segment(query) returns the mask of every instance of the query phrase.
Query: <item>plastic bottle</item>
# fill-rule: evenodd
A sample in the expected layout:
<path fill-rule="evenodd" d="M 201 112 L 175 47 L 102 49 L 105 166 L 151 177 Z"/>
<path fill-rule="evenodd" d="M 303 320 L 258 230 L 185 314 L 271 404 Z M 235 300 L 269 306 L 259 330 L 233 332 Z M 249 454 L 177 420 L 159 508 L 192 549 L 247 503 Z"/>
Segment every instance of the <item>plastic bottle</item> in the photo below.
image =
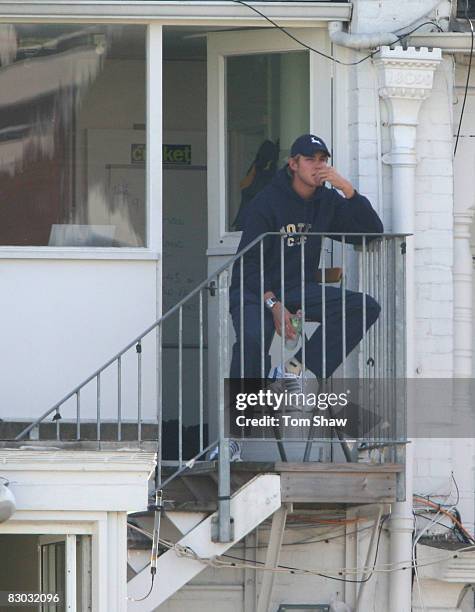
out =
<path fill-rule="evenodd" d="M 302 319 L 300 314 L 296 314 L 291 316 L 291 323 L 293 328 L 295 332 L 295 338 L 287 338 L 286 336 L 285 343 L 285 347 L 290 350 L 297 348 L 302 331 Z"/>

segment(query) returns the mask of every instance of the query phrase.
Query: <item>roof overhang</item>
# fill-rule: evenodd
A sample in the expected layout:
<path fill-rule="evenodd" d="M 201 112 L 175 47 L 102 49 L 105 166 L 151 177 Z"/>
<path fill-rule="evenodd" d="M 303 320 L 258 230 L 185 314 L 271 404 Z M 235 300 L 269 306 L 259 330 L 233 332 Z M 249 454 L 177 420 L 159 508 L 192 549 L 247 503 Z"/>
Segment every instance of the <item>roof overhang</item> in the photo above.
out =
<path fill-rule="evenodd" d="M 270 26 L 270 24 L 250 8 L 232 1 L 202 1 L 196 0 L 174 1 L 140 0 L 127 2 L 115 0 L 20 0 L 14 1 L 0 0 L 0 21 L 5 22 L 34 20 L 63 21 L 103 20 L 114 21 L 131 21 L 137 23 L 146 23 L 157 20 L 166 24 L 171 23 L 187 25 L 206 22 L 220 25 L 257 26 Z M 252 2 L 247 2 L 282 26 L 301 27 L 315 26 L 317 21 L 349 21 L 351 17 L 352 4 L 347 2 L 313 2 L 309 1 L 293 2 Z"/>
<path fill-rule="evenodd" d="M 414 34 L 408 38 L 408 44 L 417 47 L 440 48 L 445 53 L 469 53 L 471 48 L 471 32 L 442 32 L 440 33 L 428 33 Z"/>

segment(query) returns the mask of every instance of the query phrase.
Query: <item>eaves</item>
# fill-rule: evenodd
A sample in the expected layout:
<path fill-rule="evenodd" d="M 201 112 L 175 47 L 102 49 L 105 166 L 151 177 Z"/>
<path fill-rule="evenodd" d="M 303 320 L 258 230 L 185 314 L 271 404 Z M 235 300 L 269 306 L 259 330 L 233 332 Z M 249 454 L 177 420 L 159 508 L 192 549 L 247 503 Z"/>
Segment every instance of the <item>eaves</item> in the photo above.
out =
<path fill-rule="evenodd" d="M 429 33 L 415 34 L 408 38 L 408 44 L 417 47 L 439 48 L 446 53 L 469 53 L 471 48 L 471 32 L 441 32 L 439 33 Z"/>
<path fill-rule="evenodd" d="M 146 23 L 152 21 L 187 24 L 205 22 L 222 25 L 238 25 L 241 27 L 263 26 L 271 25 L 250 8 L 230 0 L 187 0 L 183 1 L 163 0 L 137 0 L 128 2 L 117 0 L 20 0 L 14 1 L 0 0 L 0 22 L 32 20 L 65 21 L 93 20 L 132 21 L 138 23 Z M 349 21 L 351 17 L 352 4 L 348 2 L 314 2 L 310 1 L 254 2 L 248 3 L 282 26 L 301 27 L 308 27 L 319 21 Z"/>

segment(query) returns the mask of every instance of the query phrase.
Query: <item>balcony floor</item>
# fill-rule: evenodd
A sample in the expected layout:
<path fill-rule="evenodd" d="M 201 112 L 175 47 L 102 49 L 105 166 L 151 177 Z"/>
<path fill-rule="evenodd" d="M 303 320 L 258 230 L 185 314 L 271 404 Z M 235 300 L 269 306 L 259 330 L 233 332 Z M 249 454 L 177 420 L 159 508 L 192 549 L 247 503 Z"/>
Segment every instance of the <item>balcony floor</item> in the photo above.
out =
<path fill-rule="evenodd" d="M 397 501 L 398 476 L 404 473 L 404 466 L 400 464 L 332 463 L 237 462 L 231 464 L 231 492 L 233 493 L 257 474 L 268 473 L 278 473 L 281 477 L 281 491 L 282 501 L 306 505 L 356 505 L 378 503 L 392 503 Z M 173 509 L 210 511 L 216 509 L 217 485 L 217 462 L 199 462 L 169 483 L 165 490 L 165 497 L 168 507 Z M 163 472 L 164 478 L 176 469 L 164 465 Z"/>

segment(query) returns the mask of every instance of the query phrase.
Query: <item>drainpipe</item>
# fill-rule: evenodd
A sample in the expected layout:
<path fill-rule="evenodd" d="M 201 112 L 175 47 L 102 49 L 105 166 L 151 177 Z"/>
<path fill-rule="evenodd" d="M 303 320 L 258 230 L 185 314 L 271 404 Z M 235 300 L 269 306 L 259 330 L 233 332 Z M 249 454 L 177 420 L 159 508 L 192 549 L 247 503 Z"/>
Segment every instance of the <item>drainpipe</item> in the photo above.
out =
<path fill-rule="evenodd" d="M 470 246 L 471 230 L 474 207 L 463 210 L 454 210 L 454 253 L 453 266 L 454 332 L 454 371 L 453 375 L 455 379 L 472 377 L 472 319 L 473 315 L 472 296 L 472 278 L 473 270 L 472 255 Z M 458 507 L 465 522 L 473 528 L 475 523 L 475 501 L 473 495 L 473 472 L 465 468 L 468 458 L 474 456 L 475 446 L 473 439 L 452 439 L 452 454 L 453 466 L 461 494 Z M 473 177 L 459 176 L 461 167 L 455 175 L 455 205 L 464 205 L 467 197 L 461 197 L 460 191 L 464 182 L 473 180 Z M 457 153 L 463 159 L 463 149 Z M 473 193 L 473 189 L 461 193 L 469 194 Z"/>
<path fill-rule="evenodd" d="M 473 265 L 470 244 L 472 222 L 474 210 L 471 206 L 468 210 L 454 211 L 454 266 L 453 270 L 454 282 L 454 378 L 472 378 L 472 271 Z"/>
<path fill-rule="evenodd" d="M 394 34 L 389 32 L 385 32 L 365 34 L 353 34 L 343 31 L 343 23 L 340 21 L 331 21 L 328 25 L 329 36 L 332 43 L 357 50 L 368 49 L 379 47 L 383 45 L 391 45 L 398 42 L 398 37 Z"/>
<path fill-rule="evenodd" d="M 383 156 L 383 162 L 391 166 L 392 172 L 392 232 L 415 234 L 415 208 L 416 136 L 419 111 L 423 101 L 430 96 L 433 83 L 433 74 L 442 58 L 440 48 L 434 50 L 397 47 L 393 49 L 382 47 L 374 63 L 378 70 L 379 94 L 386 102 L 388 108 L 391 143 L 391 151 Z M 406 500 L 393 504 L 389 528 L 390 534 L 390 562 L 400 570 L 391 572 L 389 582 L 389 612 L 411 612 L 412 587 L 411 580 L 411 569 L 403 569 L 412 555 L 412 539 L 413 523 L 412 506 L 413 484 L 413 443 L 409 443 L 406 452 Z M 406 368 L 407 378 L 415 377 L 414 340 L 415 314 L 415 280 L 414 236 L 407 238 L 406 255 Z"/>
<path fill-rule="evenodd" d="M 449 20 L 451 15 L 452 7 L 450 0 L 426 0 L 425 5 L 421 4 L 422 12 L 414 7 L 415 12 L 408 13 L 409 6 L 405 6 L 405 11 L 401 11 L 399 15 L 391 15 L 391 8 L 386 9 L 386 22 L 392 24 L 393 28 L 399 32 L 408 31 L 412 28 L 420 21 L 426 18 L 428 14 L 435 10 L 435 18 L 444 30 L 448 28 Z M 398 36 L 391 32 L 350 33 L 343 30 L 343 22 L 339 21 L 329 21 L 328 26 L 329 37 L 332 43 L 357 50 L 375 49 L 375 48 L 386 45 L 390 46 L 398 42 Z M 368 21 L 364 20 L 363 26 L 368 27 Z M 399 22 L 401 19 L 405 19 L 404 23 Z M 351 20 L 354 26 L 355 19 Z"/>

